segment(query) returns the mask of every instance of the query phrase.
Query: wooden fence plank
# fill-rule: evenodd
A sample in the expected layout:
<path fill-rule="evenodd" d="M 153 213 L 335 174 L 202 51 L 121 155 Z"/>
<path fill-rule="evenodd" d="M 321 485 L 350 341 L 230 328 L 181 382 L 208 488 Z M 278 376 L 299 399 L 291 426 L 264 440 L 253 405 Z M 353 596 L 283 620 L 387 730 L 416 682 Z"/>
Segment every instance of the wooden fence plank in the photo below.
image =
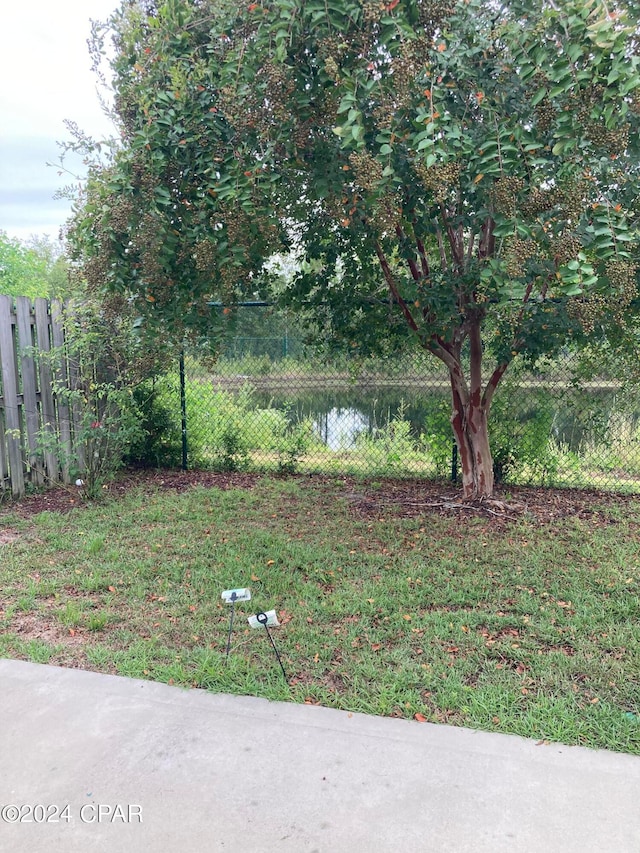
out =
<path fill-rule="evenodd" d="M 56 352 L 55 371 L 56 380 L 59 387 L 68 388 L 68 376 L 67 363 L 64 342 L 64 335 L 62 311 L 62 305 L 58 300 L 51 302 L 51 321 L 52 343 Z M 63 451 L 62 466 L 62 472 L 63 482 L 70 483 L 70 473 L 69 466 L 72 454 L 71 426 L 69 405 L 64 396 L 57 394 L 56 398 L 58 427 L 61 446 Z"/>
<path fill-rule="evenodd" d="M 5 435 L 4 414 L 2 396 L 0 396 L 0 492 L 3 493 L 7 491 L 10 487 L 8 464 L 5 448 Z"/>
<path fill-rule="evenodd" d="M 20 413 L 18 401 L 18 380 L 14 334 L 14 326 L 12 312 L 12 301 L 8 296 L 0 295 L 0 365 L 2 380 L 5 428 L 3 437 L 6 445 L 12 492 L 14 496 L 22 496 L 25 491 L 25 487 L 21 446 L 21 434 Z"/>
<path fill-rule="evenodd" d="M 39 383 L 42 412 L 42 428 L 52 441 L 57 441 L 57 433 L 52 384 L 52 374 L 49 354 L 51 350 L 50 337 L 50 325 L 48 307 L 48 301 L 43 298 L 37 298 L 34 303 L 35 311 L 36 338 L 38 349 L 43 355 L 38 358 Z M 47 475 L 52 482 L 58 481 L 59 465 L 57 455 L 52 449 L 44 453 Z"/>
<path fill-rule="evenodd" d="M 29 476 L 32 483 L 37 486 L 41 486 L 44 481 L 42 454 L 39 450 L 39 435 L 40 423 L 38 407 L 35 352 L 33 336 L 33 321 L 30 298 L 25 297 L 16 297 L 16 314 L 19 350 L 21 368 L 24 423 L 26 427 Z"/>

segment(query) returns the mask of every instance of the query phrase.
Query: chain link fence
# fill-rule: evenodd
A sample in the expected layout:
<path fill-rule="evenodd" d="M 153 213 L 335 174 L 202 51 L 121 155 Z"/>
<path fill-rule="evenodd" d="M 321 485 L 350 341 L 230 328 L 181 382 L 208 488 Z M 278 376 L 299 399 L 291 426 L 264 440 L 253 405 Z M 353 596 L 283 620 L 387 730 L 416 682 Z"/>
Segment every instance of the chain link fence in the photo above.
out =
<path fill-rule="evenodd" d="M 307 472 L 440 479 L 457 477 L 456 455 L 450 423 L 449 379 L 432 357 L 420 355 L 354 366 L 346 360 L 328 364 L 306 353 L 301 342 L 286 328 L 277 335 L 240 335 L 230 340 L 214 364 L 187 352 L 185 356 L 181 423 L 188 467 L 279 472 Z M 566 354 L 528 372 L 514 364 L 497 393 L 491 412 L 490 428 L 496 480 L 508 484 L 578 487 L 640 492 L 640 391 L 605 377 L 576 380 L 577 357 Z M 179 418 L 180 383 L 178 374 L 163 380 L 165 401 Z"/>

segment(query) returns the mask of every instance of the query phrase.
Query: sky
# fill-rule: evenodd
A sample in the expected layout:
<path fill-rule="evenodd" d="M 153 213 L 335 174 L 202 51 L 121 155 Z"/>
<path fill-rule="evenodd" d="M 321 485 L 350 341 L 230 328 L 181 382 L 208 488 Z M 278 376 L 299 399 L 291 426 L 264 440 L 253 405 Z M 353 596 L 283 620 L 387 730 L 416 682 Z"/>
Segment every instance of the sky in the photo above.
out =
<path fill-rule="evenodd" d="M 69 176 L 59 176 L 57 169 L 45 164 L 58 162 L 60 151 L 57 142 L 71 138 L 63 120 L 75 121 L 90 136 L 100 138 L 113 133 L 113 128 L 101 107 L 87 43 L 91 28 L 90 20 L 105 20 L 119 5 L 118 0 L 24 0 L 16 3 L 8 0 L 0 13 L 0 229 L 12 237 L 26 239 L 33 235 L 45 235 L 55 240 L 70 213 L 70 203 L 66 200 L 53 200 L 55 192 L 73 181 Z M 69 161 L 74 170 L 81 168 L 81 163 Z"/>

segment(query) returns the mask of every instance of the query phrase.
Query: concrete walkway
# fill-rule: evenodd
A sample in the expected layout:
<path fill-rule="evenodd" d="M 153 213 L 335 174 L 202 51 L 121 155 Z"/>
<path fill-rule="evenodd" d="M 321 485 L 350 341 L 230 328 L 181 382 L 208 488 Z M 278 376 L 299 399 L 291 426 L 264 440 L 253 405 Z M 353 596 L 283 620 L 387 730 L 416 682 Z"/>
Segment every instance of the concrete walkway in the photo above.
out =
<path fill-rule="evenodd" d="M 92 853 L 97 850 L 112 853 L 261 853 L 268 851 L 342 853 L 373 851 L 432 853 L 640 853 L 640 757 L 533 742 L 521 738 L 242 697 L 218 695 L 129 679 L 0 659 L 0 852 L 5 853 Z M 11 805 L 22 806 L 20 823 Z"/>

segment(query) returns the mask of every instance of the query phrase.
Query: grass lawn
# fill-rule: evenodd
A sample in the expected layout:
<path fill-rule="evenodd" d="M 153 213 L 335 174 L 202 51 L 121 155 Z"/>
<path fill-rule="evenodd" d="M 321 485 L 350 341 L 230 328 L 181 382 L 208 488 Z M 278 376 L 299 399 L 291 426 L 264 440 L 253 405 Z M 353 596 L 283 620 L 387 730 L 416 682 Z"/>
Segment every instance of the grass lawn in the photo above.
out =
<path fill-rule="evenodd" d="M 100 504 L 32 515 L 10 505 L 0 511 L 0 655 L 209 689 L 452 724 L 640 754 L 640 524 L 637 498 L 582 493 L 534 492 L 536 507 L 510 519 L 441 505 L 456 494 L 434 485 L 301 477 L 289 479 L 260 478 L 229 488 L 195 486 L 182 491 L 139 486 Z M 276 609 L 282 626 L 272 630 L 289 678 L 285 682 L 264 630 L 250 630 L 245 617 L 262 610 Z M 220 599 L 222 589 L 250 586 L 253 601 L 237 605 L 231 655 L 224 661 L 230 610 Z"/>

